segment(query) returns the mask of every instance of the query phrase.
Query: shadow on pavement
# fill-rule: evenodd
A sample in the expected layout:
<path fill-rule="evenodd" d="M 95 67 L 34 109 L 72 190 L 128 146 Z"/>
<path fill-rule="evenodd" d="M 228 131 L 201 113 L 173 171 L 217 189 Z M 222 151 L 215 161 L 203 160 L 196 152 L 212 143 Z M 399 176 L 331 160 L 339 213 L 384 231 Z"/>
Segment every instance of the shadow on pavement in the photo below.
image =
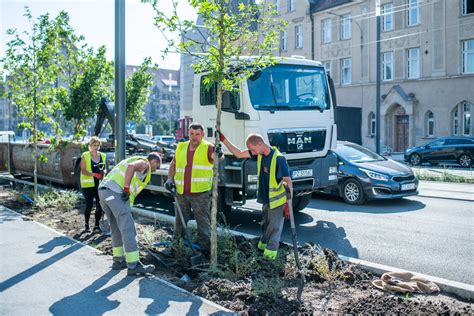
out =
<path fill-rule="evenodd" d="M 41 262 L 22 272 L 6 280 L 0 284 L 0 293 L 41 271 L 83 247 L 85 247 L 82 244 L 76 243 L 65 237 L 58 237 L 60 238 L 55 238 L 51 241 L 45 244 L 40 246 L 38 253 L 45 253 L 50 251 L 59 246 L 65 247 L 70 246 L 62 251 Z"/>
<path fill-rule="evenodd" d="M 425 204 L 419 201 L 406 198 L 387 200 L 377 200 L 367 201 L 362 205 L 351 205 L 346 203 L 339 197 L 321 194 L 314 194 L 312 199 L 308 207 L 318 210 L 325 210 L 333 212 L 354 212 L 376 214 L 398 213 L 418 211 L 425 208 Z"/>
<path fill-rule="evenodd" d="M 103 288 L 119 271 L 110 270 L 105 274 L 97 279 L 92 284 L 75 294 L 65 297 L 51 305 L 49 311 L 54 315 L 102 315 L 107 312 L 116 309 L 121 303 L 117 300 L 110 300 L 108 297 L 114 293 L 128 286 L 131 282 L 135 281 L 133 277 L 127 277 L 123 278 L 118 282 L 107 287 Z"/>

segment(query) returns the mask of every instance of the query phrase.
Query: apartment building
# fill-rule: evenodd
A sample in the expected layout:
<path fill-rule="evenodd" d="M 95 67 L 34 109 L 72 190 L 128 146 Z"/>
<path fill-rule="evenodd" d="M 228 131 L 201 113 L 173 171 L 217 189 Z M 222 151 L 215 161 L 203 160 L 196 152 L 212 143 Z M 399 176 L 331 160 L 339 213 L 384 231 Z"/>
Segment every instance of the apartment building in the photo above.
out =
<path fill-rule="evenodd" d="M 380 137 L 382 146 L 388 145 L 396 151 L 402 151 L 408 147 L 423 144 L 435 138 L 449 135 L 474 136 L 474 124 L 471 117 L 474 110 L 474 0 L 380 0 L 381 42 L 381 98 Z M 362 145 L 375 149 L 376 115 L 376 0 L 266 0 L 275 3 L 282 19 L 289 21 L 287 31 L 282 34 L 278 53 L 282 56 L 299 55 L 321 61 L 335 81 L 338 106 L 360 109 L 360 137 Z"/>

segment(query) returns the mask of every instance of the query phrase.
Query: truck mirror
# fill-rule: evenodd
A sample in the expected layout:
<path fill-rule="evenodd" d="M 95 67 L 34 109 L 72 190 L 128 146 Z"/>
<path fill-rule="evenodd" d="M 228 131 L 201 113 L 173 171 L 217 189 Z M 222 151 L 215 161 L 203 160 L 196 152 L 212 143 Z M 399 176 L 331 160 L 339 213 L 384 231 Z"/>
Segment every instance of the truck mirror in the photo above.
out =
<path fill-rule="evenodd" d="M 236 112 L 235 115 L 235 119 L 238 120 L 250 120 L 250 115 L 244 112 Z"/>

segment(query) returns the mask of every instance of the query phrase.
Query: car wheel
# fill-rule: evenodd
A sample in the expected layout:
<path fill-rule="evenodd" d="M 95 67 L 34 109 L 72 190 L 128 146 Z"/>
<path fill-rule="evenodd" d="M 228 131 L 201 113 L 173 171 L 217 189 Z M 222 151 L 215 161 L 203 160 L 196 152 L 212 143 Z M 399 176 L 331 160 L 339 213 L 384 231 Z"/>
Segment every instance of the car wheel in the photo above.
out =
<path fill-rule="evenodd" d="M 409 160 L 411 165 L 417 166 L 421 164 L 421 158 L 419 154 L 413 153 L 415 154 L 410 155 Z"/>
<path fill-rule="evenodd" d="M 471 166 L 472 160 L 470 156 L 466 154 L 462 154 L 459 158 L 459 164 L 463 167 L 467 168 Z"/>
<path fill-rule="evenodd" d="M 346 203 L 358 205 L 363 203 L 365 200 L 364 193 L 361 185 L 357 180 L 353 179 L 349 179 L 344 182 L 344 183 L 342 187 L 342 191 L 341 193 L 343 198 Z"/>

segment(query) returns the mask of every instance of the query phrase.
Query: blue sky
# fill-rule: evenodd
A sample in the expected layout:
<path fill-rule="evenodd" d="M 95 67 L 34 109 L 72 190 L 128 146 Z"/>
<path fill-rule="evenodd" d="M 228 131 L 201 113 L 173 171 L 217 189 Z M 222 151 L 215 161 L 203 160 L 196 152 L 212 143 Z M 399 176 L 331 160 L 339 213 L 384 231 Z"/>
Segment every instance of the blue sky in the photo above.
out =
<path fill-rule="evenodd" d="M 15 28 L 21 31 L 30 29 L 26 19 L 23 15 L 25 6 L 29 6 L 34 17 L 47 13 L 54 17 L 62 10 L 68 12 L 70 17 L 70 23 L 78 35 L 81 34 L 85 36 L 85 41 L 90 46 L 97 48 L 102 45 L 106 45 L 109 59 L 114 60 L 114 0 L 31 0 L 27 1 L 17 0 L 0 0 L 0 58 L 5 55 L 6 44 L 11 38 L 5 34 L 8 28 Z M 153 24 L 154 12 L 149 4 L 143 4 L 138 0 L 126 0 L 126 64 L 131 65 L 139 65 L 145 57 L 152 56 L 153 62 L 158 63 L 160 68 L 179 69 L 179 54 L 169 54 L 165 60 L 161 60 L 162 51 L 165 47 L 165 42 L 159 30 Z M 185 0 L 179 0 L 179 13 L 182 18 L 195 20 L 195 14 Z M 158 0 L 165 10 L 171 11 L 171 0 Z"/>

